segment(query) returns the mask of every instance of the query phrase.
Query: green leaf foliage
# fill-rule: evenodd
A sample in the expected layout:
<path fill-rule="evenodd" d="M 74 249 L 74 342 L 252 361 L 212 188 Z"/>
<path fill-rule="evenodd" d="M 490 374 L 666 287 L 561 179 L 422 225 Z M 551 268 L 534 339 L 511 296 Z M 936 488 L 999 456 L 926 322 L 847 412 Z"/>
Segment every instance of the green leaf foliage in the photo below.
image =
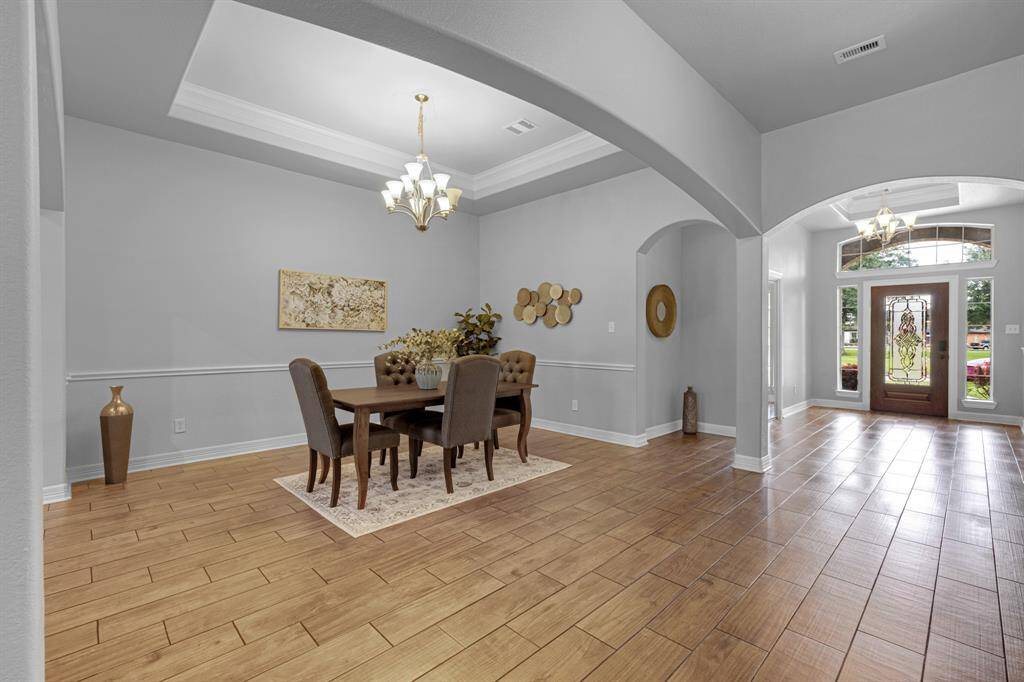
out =
<path fill-rule="evenodd" d="M 501 338 L 493 334 L 496 323 L 502 320 L 502 315 L 494 311 L 489 303 L 485 303 L 479 313 L 475 313 L 472 308 L 454 314 L 457 322 L 456 328 L 462 335 L 461 340 L 456 343 L 456 351 L 459 356 L 463 356 L 476 354 L 491 355 Z"/>

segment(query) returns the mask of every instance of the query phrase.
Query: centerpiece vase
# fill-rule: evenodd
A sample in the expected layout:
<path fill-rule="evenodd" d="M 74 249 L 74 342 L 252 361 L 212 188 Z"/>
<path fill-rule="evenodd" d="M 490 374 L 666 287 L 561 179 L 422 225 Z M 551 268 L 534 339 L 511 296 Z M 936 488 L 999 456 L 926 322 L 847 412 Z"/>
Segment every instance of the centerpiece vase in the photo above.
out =
<path fill-rule="evenodd" d="M 107 484 L 121 483 L 125 481 L 128 467 L 133 419 L 133 408 L 121 398 L 122 386 L 110 386 L 112 396 L 110 401 L 100 412 L 100 424 L 105 480 Z"/>
<path fill-rule="evenodd" d="M 417 364 L 415 374 L 416 382 L 419 388 L 426 390 L 432 390 L 437 388 L 441 380 L 442 374 L 441 368 L 437 365 L 432 363 Z"/>

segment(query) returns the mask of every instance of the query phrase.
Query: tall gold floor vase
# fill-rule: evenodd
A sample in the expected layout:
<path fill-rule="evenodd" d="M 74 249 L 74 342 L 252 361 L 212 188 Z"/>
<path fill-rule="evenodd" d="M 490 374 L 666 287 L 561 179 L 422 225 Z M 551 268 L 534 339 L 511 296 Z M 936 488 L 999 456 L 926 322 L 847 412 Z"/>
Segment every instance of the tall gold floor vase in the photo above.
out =
<path fill-rule="evenodd" d="M 121 483 L 126 480 L 129 458 L 134 409 L 121 398 L 123 386 L 110 386 L 112 396 L 110 402 L 101 410 L 100 421 L 105 479 L 106 484 Z"/>

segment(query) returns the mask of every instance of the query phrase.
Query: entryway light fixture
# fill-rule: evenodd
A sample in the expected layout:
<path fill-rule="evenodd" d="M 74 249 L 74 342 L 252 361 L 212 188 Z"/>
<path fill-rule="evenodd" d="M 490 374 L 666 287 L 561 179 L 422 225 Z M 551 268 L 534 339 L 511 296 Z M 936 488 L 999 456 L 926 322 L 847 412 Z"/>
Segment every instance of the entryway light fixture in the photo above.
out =
<path fill-rule="evenodd" d="M 424 94 L 415 94 L 415 100 L 419 103 L 418 130 L 420 145 L 420 151 L 415 161 L 405 164 L 406 173 L 400 176 L 399 180 L 386 181 L 387 188 L 381 192 L 389 214 L 404 213 L 412 218 L 418 231 L 427 231 L 430 220 L 436 216 L 445 219 L 456 211 L 463 190 L 447 187 L 451 176 L 441 173 L 433 174 L 423 144 L 423 105 L 430 98 Z"/>
<path fill-rule="evenodd" d="M 883 245 L 887 245 L 892 239 L 898 230 L 904 228 L 910 229 L 914 227 L 915 217 L 911 215 L 904 219 L 893 212 L 887 205 L 886 196 L 890 191 L 883 188 L 880 207 L 874 218 L 862 223 L 857 223 L 858 232 L 862 238 L 870 240 L 879 239 Z"/>

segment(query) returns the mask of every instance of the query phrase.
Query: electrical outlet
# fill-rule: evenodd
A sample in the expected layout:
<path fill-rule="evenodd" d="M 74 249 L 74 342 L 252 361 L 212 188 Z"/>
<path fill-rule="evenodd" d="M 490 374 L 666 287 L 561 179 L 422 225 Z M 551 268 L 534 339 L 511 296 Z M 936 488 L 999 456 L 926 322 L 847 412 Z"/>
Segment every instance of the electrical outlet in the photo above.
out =
<path fill-rule="evenodd" d="M 1006 324 L 1005 327 L 1004 333 L 1008 335 L 1013 335 L 1020 334 L 1020 324 Z"/>
<path fill-rule="evenodd" d="M 186 433 L 187 429 L 187 424 L 185 418 L 174 418 L 172 422 L 173 428 L 173 432 L 176 434 Z"/>
<path fill-rule="evenodd" d="M 613 321 L 609 321 L 608 324 L 608 333 L 614 333 L 615 331 L 615 322 Z"/>
<path fill-rule="evenodd" d="M 571 402 L 571 410 L 575 412 L 579 410 L 578 400 L 574 399 Z"/>

